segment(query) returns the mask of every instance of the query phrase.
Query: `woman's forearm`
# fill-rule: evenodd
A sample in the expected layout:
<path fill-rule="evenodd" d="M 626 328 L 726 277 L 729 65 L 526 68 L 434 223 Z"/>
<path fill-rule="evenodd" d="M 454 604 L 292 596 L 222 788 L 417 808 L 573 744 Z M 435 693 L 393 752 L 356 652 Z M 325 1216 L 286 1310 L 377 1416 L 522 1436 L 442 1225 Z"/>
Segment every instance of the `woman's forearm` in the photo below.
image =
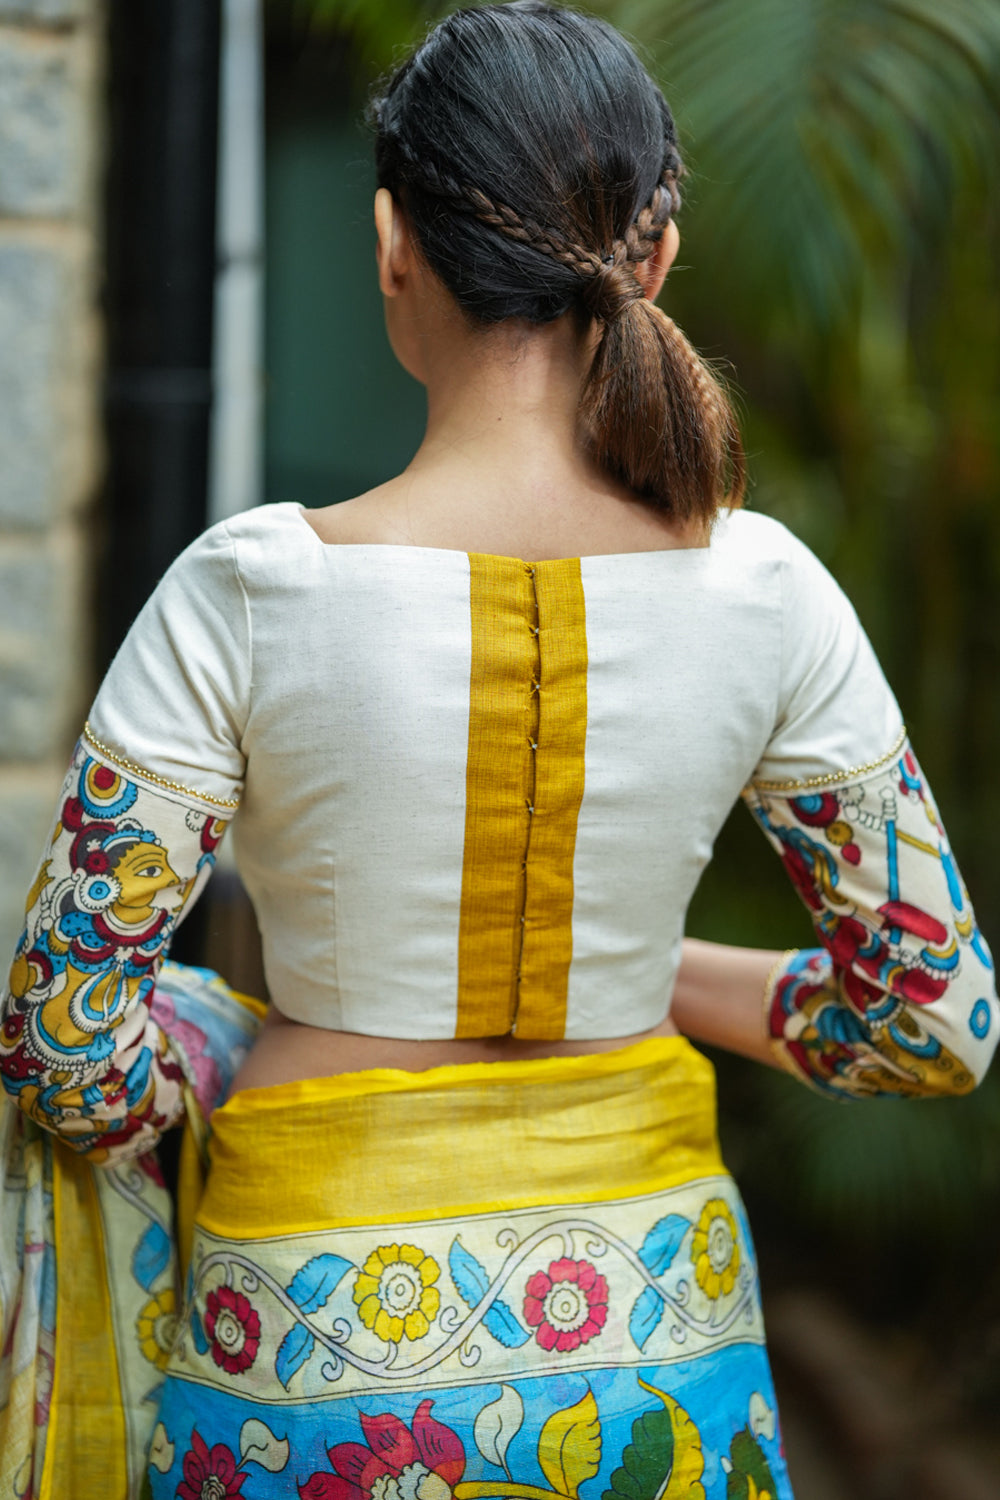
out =
<path fill-rule="evenodd" d="M 132 767 L 127 771 L 84 736 L 79 743 L 62 790 L 53 834 L 28 898 L 24 928 L 6 986 L 0 979 L 0 1083 L 25 1114 L 98 1164 L 124 1161 L 146 1151 L 183 1113 L 185 1076 L 180 1049 L 173 1048 L 149 1009 L 158 972 L 179 917 L 207 880 L 226 824 L 214 806 L 200 807 L 196 798 L 152 783 Z"/>
<path fill-rule="evenodd" d="M 780 1066 L 766 1032 L 764 998 L 768 977 L 782 956 L 780 951 L 729 946 L 689 938 L 684 940 L 681 966 L 677 977 L 670 1016 L 683 1035 L 774 1066 Z"/>

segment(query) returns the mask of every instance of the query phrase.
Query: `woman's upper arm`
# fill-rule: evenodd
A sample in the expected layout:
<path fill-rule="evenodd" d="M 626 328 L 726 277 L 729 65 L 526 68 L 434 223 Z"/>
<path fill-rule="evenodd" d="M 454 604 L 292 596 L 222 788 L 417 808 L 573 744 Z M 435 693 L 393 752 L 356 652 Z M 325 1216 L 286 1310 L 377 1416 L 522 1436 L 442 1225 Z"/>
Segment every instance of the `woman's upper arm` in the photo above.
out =
<path fill-rule="evenodd" d="M 250 708 L 252 641 L 249 605 L 240 576 L 235 545 L 226 523 L 211 528 L 176 559 L 140 613 L 106 674 L 88 717 L 86 732 L 90 745 L 114 764 L 124 765 L 153 785 L 175 786 L 231 813 L 241 797 L 245 764 L 241 743 Z"/>
<path fill-rule="evenodd" d="M 802 545 L 792 542 L 787 572 L 781 700 L 775 730 L 744 797 L 812 916 L 822 948 L 790 956 L 771 980 L 767 1021 L 773 1045 L 791 1071 L 836 1093 L 949 1094 L 970 1089 L 987 1068 L 1000 1028 L 992 960 L 978 926 L 933 796 L 910 747 L 898 707 L 852 607 L 828 573 Z"/>
<path fill-rule="evenodd" d="M 3 996 L 0 1070 L 5 1088 L 28 1114 L 98 1160 L 140 1152 L 180 1113 L 183 1078 L 167 1042 L 149 1016 L 149 997 L 174 930 L 209 878 L 217 847 L 238 804 L 243 779 L 242 732 L 249 701 L 249 617 L 225 528 L 214 528 L 175 563 L 141 613 L 103 683 L 63 785 L 50 838 L 27 900 L 25 924 Z"/>

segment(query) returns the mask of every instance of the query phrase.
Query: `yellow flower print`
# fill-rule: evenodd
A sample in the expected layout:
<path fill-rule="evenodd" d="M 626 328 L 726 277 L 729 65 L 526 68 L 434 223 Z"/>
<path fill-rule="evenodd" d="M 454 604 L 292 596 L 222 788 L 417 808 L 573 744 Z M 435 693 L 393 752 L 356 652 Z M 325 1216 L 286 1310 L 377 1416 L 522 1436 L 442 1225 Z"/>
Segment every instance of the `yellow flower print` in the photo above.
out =
<path fill-rule="evenodd" d="M 176 1335 L 177 1325 L 175 1295 L 173 1288 L 166 1288 L 144 1306 L 137 1319 L 136 1329 L 143 1355 L 161 1371 L 166 1368 Z"/>
<path fill-rule="evenodd" d="M 439 1309 L 440 1295 L 435 1285 L 441 1273 L 437 1262 L 417 1246 L 406 1244 L 379 1246 L 367 1259 L 354 1285 L 353 1298 L 365 1326 L 386 1342 L 399 1343 L 402 1338 L 416 1340 L 425 1337 Z"/>
<path fill-rule="evenodd" d="M 737 1226 L 728 1206 L 723 1199 L 712 1199 L 704 1205 L 692 1239 L 691 1256 L 697 1282 L 709 1299 L 714 1300 L 732 1291 L 740 1264 L 740 1255 L 737 1240 Z"/>

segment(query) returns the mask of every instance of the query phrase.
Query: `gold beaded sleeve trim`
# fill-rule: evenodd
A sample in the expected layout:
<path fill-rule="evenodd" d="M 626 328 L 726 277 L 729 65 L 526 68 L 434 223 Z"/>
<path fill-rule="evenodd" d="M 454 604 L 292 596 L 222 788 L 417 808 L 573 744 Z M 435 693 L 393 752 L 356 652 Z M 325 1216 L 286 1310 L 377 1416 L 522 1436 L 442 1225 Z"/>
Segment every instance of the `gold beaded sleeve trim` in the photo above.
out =
<path fill-rule="evenodd" d="M 121 769 L 142 779 L 149 784 L 219 807 L 236 810 L 239 806 L 239 798 L 228 799 L 215 796 L 162 777 L 118 754 L 99 739 L 93 732 L 88 722 L 84 726 L 82 736 L 94 750 L 107 760 Z"/>
<path fill-rule="evenodd" d="M 907 739 L 907 730 L 904 724 L 892 746 L 880 757 L 872 761 L 840 771 L 816 775 L 801 779 L 752 779 L 745 791 L 761 791 L 790 792 L 836 785 L 854 781 L 880 770 L 899 755 Z"/>

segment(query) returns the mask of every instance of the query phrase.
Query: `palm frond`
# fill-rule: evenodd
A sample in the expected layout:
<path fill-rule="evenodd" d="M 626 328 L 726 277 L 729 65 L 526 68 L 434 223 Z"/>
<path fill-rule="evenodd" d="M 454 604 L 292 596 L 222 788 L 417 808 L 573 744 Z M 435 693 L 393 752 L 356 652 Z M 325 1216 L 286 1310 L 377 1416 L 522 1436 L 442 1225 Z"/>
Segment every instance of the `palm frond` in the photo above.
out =
<path fill-rule="evenodd" d="M 862 279 L 874 269 L 890 278 L 904 269 L 922 241 L 947 232 L 947 199 L 960 178 L 994 171 L 1000 151 L 1000 9 L 964 0 L 942 7 L 927 0 L 660 0 L 629 0 L 600 9 L 635 35 L 652 57 L 672 99 L 697 176 L 698 220 L 693 230 L 699 260 L 738 305 L 767 303 L 794 326 L 826 335 L 860 296 Z"/>

